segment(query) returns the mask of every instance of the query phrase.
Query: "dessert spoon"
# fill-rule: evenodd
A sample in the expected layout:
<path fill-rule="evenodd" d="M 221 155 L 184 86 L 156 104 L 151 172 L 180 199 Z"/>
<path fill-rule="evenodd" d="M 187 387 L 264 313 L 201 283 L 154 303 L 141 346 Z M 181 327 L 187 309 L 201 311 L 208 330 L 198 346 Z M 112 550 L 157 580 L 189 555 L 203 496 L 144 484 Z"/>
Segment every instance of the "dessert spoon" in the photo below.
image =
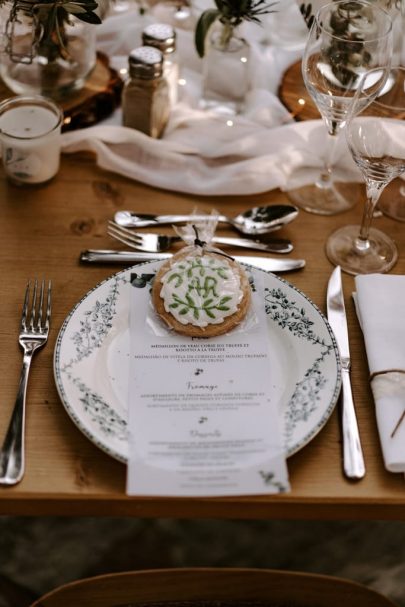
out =
<path fill-rule="evenodd" d="M 222 215 L 193 214 L 191 215 L 163 215 L 141 214 L 126 210 L 115 213 L 114 218 L 115 223 L 121 226 L 138 228 L 180 223 L 205 221 L 211 220 L 229 224 L 245 235 L 254 236 L 265 234 L 274 230 L 279 229 L 284 225 L 290 222 L 297 217 L 298 213 L 297 207 L 290 205 L 275 204 L 261 207 L 255 207 L 245 211 L 233 218 Z"/>

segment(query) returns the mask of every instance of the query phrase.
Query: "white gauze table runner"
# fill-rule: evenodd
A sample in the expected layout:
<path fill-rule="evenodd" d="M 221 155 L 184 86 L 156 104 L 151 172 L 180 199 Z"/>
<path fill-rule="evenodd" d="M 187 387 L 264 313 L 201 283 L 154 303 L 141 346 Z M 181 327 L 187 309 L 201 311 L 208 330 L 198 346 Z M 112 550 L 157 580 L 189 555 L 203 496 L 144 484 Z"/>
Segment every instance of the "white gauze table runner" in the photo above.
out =
<path fill-rule="evenodd" d="M 247 24 L 245 34 L 251 45 L 252 86 L 243 115 L 227 118 L 199 109 L 198 104 L 201 94 L 201 60 L 194 49 L 194 31 L 177 30 L 177 42 L 181 75 L 186 84 L 180 88 L 180 100 L 173 109 L 162 140 L 154 140 L 138 131 L 121 126 L 121 114 L 119 109 L 110 119 L 96 126 L 66 133 L 62 137 L 62 152 L 93 151 L 100 167 L 157 187 L 194 194 L 213 195 L 254 194 L 279 187 L 284 190 L 313 182 L 323 163 L 328 142 L 325 128 L 321 120 L 295 123 L 276 95 L 283 72 L 288 66 L 299 58 L 305 38 L 305 26 L 294 0 L 285 0 L 282 10 L 287 11 L 282 20 L 286 39 L 291 42 L 295 37 L 301 44 L 301 50 L 289 50 L 260 44 L 257 37 L 264 34 L 260 26 Z M 155 21 L 152 13 L 140 16 L 136 10 L 116 16 L 108 17 L 98 28 L 98 48 L 110 57 L 111 64 L 118 69 L 127 66 L 127 58 L 130 51 L 141 44 L 141 33 L 146 24 Z M 342 179 L 349 181 L 361 179 L 348 151 L 344 137 L 339 137 L 334 160 L 340 164 Z M 278 38 L 284 37 L 278 25 Z M 304 167 L 298 177 L 295 170 Z"/>

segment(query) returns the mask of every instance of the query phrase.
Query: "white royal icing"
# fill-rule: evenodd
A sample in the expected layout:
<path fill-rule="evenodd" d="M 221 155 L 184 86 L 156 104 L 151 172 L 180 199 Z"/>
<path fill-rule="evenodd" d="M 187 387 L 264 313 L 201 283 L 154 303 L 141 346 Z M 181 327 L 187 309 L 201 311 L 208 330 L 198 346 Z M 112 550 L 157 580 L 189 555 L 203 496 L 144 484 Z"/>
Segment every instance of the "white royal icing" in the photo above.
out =
<path fill-rule="evenodd" d="M 205 327 L 210 324 L 221 324 L 225 318 L 235 313 L 243 296 L 239 272 L 225 259 L 214 258 L 208 255 L 201 256 L 189 256 L 174 263 L 166 274 L 161 278 L 162 286 L 160 295 L 163 300 L 165 310 L 183 325 L 191 324 L 200 327 Z"/>

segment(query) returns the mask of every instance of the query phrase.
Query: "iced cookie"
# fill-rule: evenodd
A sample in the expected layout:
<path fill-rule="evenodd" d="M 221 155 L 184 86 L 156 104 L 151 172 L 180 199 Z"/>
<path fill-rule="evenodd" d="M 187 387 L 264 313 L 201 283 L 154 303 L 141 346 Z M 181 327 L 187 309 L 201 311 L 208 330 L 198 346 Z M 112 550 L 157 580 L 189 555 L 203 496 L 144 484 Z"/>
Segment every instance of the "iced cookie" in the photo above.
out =
<path fill-rule="evenodd" d="M 162 266 L 154 280 L 152 291 L 152 298 L 156 311 L 170 327 L 179 333 L 193 337 L 213 337 L 229 332 L 237 326 L 245 316 L 249 307 L 251 295 L 249 281 L 242 267 L 230 258 L 216 253 L 205 252 L 201 256 L 183 252 L 176 255 Z"/>

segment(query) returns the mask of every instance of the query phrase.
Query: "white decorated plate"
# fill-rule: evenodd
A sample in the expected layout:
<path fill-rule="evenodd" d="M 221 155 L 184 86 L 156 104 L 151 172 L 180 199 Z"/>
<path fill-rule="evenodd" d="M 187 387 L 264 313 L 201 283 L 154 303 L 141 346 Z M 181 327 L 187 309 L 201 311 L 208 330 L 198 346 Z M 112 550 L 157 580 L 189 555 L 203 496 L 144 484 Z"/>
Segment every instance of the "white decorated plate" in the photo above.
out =
<path fill-rule="evenodd" d="M 54 358 L 54 371 L 57 388 L 66 411 L 80 430 L 96 445 L 118 460 L 125 462 L 128 456 L 127 423 L 127 380 L 129 368 L 129 295 L 131 279 L 135 286 L 144 289 L 148 297 L 151 280 L 162 262 L 150 262 L 119 272 L 98 285 L 79 302 L 66 319 L 58 336 Z M 317 308 L 305 295 L 277 276 L 248 267 L 249 272 L 260 272 L 263 276 L 265 306 L 271 347 L 269 373 L 271 396 L 278 405 L 286 452 L 289 456 L 307 444 L 325 424 L 333 410 L 339 394 L 341 381 L 339 357 L 333 334 L 326 320 Z"/>

